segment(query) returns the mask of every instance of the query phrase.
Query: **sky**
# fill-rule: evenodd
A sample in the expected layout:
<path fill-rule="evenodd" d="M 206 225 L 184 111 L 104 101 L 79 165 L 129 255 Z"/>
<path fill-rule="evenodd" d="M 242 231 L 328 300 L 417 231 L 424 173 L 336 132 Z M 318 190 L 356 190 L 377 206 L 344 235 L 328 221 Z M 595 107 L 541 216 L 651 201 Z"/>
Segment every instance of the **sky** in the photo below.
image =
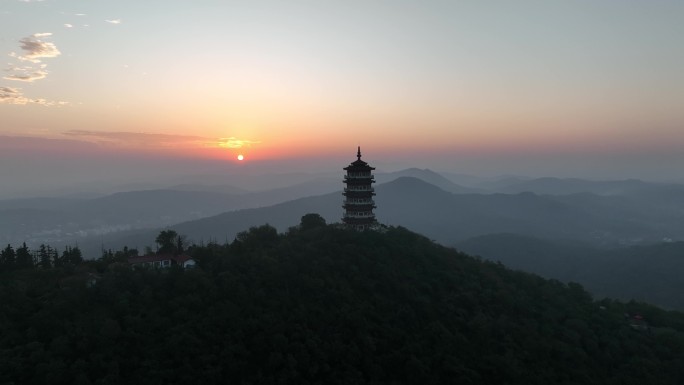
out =
<path fill-rule="evenodd" d="M 663 0 L 487 1 L 320 1 L 0 0 L 0 179 L 18 188 L 59 181 L 152 178 L 156 175 L 219 169 L 229 172 L 336 171 L 354 159 L 357 145 L 363 147 L 364 159 L 386 170 L 413 167 L 472 174 L 662 179 L 679 179 L 684 161 L 684 2 Z"/>

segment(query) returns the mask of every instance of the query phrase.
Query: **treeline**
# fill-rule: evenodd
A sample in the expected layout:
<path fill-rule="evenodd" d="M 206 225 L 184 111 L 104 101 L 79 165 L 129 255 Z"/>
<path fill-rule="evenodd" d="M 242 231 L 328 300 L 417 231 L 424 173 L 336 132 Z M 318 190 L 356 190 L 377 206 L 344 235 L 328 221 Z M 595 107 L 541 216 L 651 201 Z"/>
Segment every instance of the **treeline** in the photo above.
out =
<path fill-rule="evenodd" d="M 580 286 L 511 270 L 498 263 L 485 262 L 442 246 L 400 227 L 359 233 L 328 224 L 313 214 L 283 234 L 267 224 L 241 232 L 232 243 L 184 246 L 186 252 L 198 261 L 199 269 L 132 269 L 119 262 L 113 252 L 110 260 L 100 258 L 100 272 L 87 263 L 76 269 L 59 268 L 26 270 L 0 281 L 0 331 L 0 383 L 33 384 L 55 383 L 86 384 L 445 384 L 684 384 L 684 315 L 643 304 L 594 299 Z"/>
<path fill-rule="evenodd" d="M 42 244 L 35 250 L 31 250 L 24 242 L 17 250 L 10 243 L 0 253 L 0 272 L 28 269 L 45 269 L 77 266 L 85 263 L 103 273 L 110 264 L 121 263 L 127 263 L 128 258 L 138 256 L 138 249 L 125 247 L 121 250 L 103 249 L 99 258 L 86 260 L 78 247 L 66 246 L 62 252 L 48 245 Z M 156 253 L 148 246 L 145 251 L 146 255 L 153 254 L 179 254 L 185 251 L 187 242 L 185 236 L 179 234 L 173 230 L 162 230 L 156 238 L 157 248 Z"/>
<path fill-rule="evenodd" d="M 23 245 L 15 250 L 9 243 L 0 253 L 0 272 L 24 269 L 40 268 L 45 269 L 70 265 L 73 266 L 83 263 L 83 256 L 81 250 L 77 247 L 67 246 L 61 253 L 57 250 L 48 245 L 42 244 L 35 250 L 30 250 L 24 242 Z"/>

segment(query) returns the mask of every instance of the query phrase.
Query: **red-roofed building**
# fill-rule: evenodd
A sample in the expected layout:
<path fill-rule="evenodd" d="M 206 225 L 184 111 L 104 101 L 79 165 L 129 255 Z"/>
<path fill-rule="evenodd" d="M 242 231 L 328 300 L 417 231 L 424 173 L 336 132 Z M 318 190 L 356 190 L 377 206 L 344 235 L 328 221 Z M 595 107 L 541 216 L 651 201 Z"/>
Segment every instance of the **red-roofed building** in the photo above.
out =
<path fill-rule="evenodd" d="M 176 265 L 186 268 L 193 268 L 196 264 L 194 259 L 187 255 L 172 255 L 168 254 L 162 255 L 157 255 L 153 254 L 151 255 L 128 257 L 128 263 L 133 267 L 139 266 L 142 267 L 167 268 Z"/>

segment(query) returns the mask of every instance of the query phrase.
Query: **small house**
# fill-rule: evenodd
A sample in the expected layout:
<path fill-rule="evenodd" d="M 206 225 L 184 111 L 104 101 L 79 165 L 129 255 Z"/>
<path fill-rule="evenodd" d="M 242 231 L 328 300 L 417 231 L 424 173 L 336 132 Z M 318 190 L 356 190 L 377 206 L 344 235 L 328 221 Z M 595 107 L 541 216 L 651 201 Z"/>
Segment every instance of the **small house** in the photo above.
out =
<path fill-rule="evenodd" d="M 176 265 L 186 268 L 191 268 L 196 265 L 196 261 L 189 256 L 184 254 L 178 255 L 164 254 L 160 255 L 154 254 L 149 254 L 151 255 L 128 257 L 128 262 L 131 267 L 142 267 L 163 268 L 167 268 Z"/>

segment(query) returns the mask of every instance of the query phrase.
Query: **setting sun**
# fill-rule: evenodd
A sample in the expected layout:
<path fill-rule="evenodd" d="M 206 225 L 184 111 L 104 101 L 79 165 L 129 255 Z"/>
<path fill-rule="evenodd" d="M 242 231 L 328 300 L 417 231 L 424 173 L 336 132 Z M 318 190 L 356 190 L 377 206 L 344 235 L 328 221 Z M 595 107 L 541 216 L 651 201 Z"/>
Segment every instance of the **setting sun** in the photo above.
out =
<path fill-rule="evenodd" d="M 238 160 L 240 161 L 244 160 L 244 156 L 241 154 L 240 153 L 237 157 Z"/>

